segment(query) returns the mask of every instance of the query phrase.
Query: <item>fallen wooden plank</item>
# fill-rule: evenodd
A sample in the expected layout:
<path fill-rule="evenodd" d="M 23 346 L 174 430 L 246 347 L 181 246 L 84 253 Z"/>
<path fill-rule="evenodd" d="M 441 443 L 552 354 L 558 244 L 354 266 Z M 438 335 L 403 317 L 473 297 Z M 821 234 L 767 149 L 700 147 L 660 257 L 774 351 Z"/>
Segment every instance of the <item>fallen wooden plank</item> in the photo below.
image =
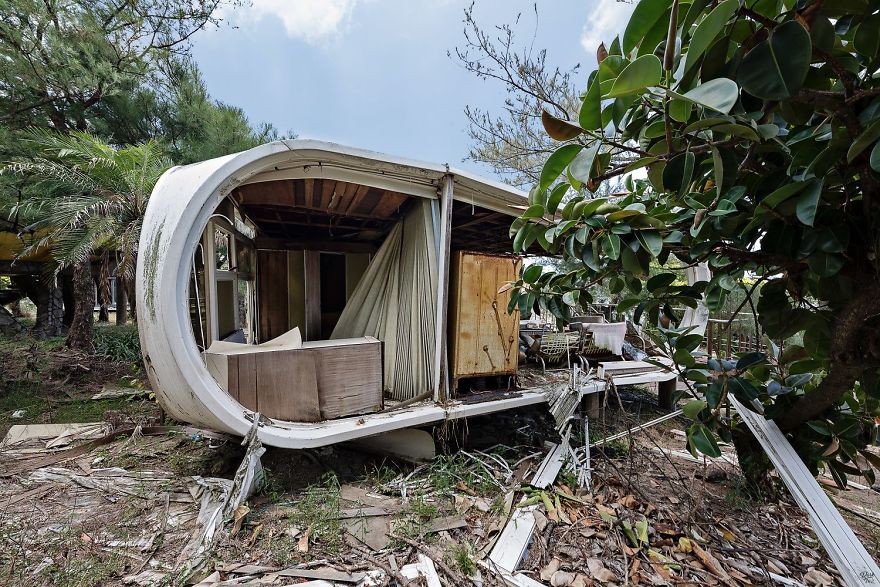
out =
<path fill-rule="evenodd" d="M 555 480 L 564 464 L 568 451 L 567 447 L 568 443 L 567 438 L 558 444 L 554 444 L 552 448 L 540 465 L 530 484 L 536 488 L 543 489 L 551 485 Z"/>
<path fill-rule="evenodd" d="M 478 564 L 484 568 L 498 575 L 503 582 L 510 587 L 546 587 L 546 585 L 537 581 L 522 573 L 511 573 L 485 561 L 480 561 Z"/>
<path fill-rule="evenodd" d="M 728 396 L 732 404 L 761 445 L 797 503 L 807 514 L 814 530 L 829 556 L 833 560 L 845 583 L 850 587 L 880 585 L 880 570 L 846 522 L 775 423 L 743 406 L 734 396 Z"/>
<path fill-rule="evenodd" d="M 436 570 L 433 560 L 421 553 L 418 553 L 418 562 L 406 565 L 400 568 L 400 573 L 404 578 L 412 580 L 416 579 L 421 576 L 426 579 L 427 587 L 443 587 Z"/>
<path fill-rule="evenodd" d="M 517 508 L 502 531 L 488 558 L 493 565 L 509 573 L 514 573 L 525 555 L 532 538 L 536 523 L 534 512 L 537 506 L 531 506 L 524 508 Z"/>

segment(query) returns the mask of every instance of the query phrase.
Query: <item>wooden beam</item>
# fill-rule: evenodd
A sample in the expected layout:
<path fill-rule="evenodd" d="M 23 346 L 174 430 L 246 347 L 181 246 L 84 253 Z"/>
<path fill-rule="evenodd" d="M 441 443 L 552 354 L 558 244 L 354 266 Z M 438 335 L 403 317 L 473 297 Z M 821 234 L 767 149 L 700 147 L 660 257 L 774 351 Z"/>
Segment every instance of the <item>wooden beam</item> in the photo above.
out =
<path fill-rule="evenodd" d="M 320 252 L 306 250 L 304 254 L 305 264 L 305 339 L 311 341 L 321 340 L 321 295 L 320 272 Z"/>
<path fill-rule="evenodd" d="M 258 250 L 313 250 L 333 252 L 372 253 L 378 250 L 378 245 L 368 242 L 354 242 L 328 239 L 324 240 L 316 239 L 301 240 L 280 238 L 264 237 L 258 237 L 255 241 L 255 245 Z"/>

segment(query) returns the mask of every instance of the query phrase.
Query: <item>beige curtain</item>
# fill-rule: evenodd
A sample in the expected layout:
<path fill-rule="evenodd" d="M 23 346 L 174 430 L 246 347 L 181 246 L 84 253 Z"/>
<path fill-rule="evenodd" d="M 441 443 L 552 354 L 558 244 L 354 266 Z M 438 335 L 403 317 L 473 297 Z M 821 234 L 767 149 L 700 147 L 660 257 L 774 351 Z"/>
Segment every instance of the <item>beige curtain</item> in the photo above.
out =
<path fill-rule="evenodd" d="M 384 341 L 384 369 L 385 385 L 392 398 L 399 400 L 407 399 L 433 389 L 433 364 L 435 349 L 435 331 L 438 247 L 436 225 L 437 201 L 418 199 L 412 209 L 394 227 L 371 262 L 347 303 L 332 334 L 331 339 L 372 336 Z"/>

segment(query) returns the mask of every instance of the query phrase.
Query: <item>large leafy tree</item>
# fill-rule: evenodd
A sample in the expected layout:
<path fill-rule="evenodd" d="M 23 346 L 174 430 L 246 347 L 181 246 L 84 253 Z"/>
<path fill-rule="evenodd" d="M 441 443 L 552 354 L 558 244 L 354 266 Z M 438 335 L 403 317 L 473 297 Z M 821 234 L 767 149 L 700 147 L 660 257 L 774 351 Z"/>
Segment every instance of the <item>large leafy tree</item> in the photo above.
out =
<path fill-rule="evenodd" d="M 192 35 L 206 26 L 219 23 L 217 8 L 224 4 L 238 4 L 237 0 L 211 0 L 200 2 L 184 0 L 4 0 L 0 12 L 0 60 L 4 65 L 0 72 L 0 115 L 2 122 L 16 127 L 43 126 L 46 119 L 55 130 L 65 131 L 71 128 L 86 131 L 93 107 L 106 98 L 131 87 L 132 81 L 142 79 L 150 72 L 154 61 L 171 53 L 186 53 Z"/>
<path fill-rule="evenodd" d="M 13 212 L 38 219 L 27 228 L 41 236 L 29 249 L 51 248 L 57 271 L 72 267 L 76 303 L 74 321 L 68 332 L 67 345 L 86 351 L 93 350 L 92 318 L 95 300 L 91 268 L 93 259 L 99 258 L 104 266 L 115 260 L 117 276 L 128 290 L 132 289 L 142 222 L 149 196 L 158 178 L 171 164 L 158 143 L 151 141 L 132 147 L 116 148 L 87 133 L 76 131 L 66 134 L 49 131 L 31 131 L 29 139 L 41 153 L 35 157 L 21 160 L 6 167 L 5 171 L 33 177 L 36 183 L 33 195 L 14 208 Z"/>
<path fill-rule="evenodd" d="M 575 270 L 530 275 L 516 283 L 514 301 L 525 310 L 537 305 L 564 321 L 572 306 L 589 298 L 589 285 L 603 281 L 626 298 L 618 306 L 651 329 L 689 382 L 692 398 L 687 411 L 696 421 L 687 434 L 690 448 L 713 456 L 719 452 L 712 430 L 735 442 L 747 475 L 760 482 L 766 465 L 743 425 L 720 409 L 729 395 L 775 420 L 813 470 L 825 465 L 842 485 L 850 473 L 873 479 L 877 458 L 863 448 L 875 439 L 880 393 L 880 254 L 880 80 L 880 15 L 875 2 L 856 0 L 849 2 L 774 0 L 641 0 L 622 35 L 597 50 L 599 66 L 588 78 L 577 117 L 544 117 L 548 135 L 567 142 L 547 158 L 530 196 L 530 206 L 511 227 L 515 250 L 522 251 L 536 241 L 549 252 L 579 262 Z M 770 344 L 769 355 L 752 353 L 727 361 L 700 353 L 701 336 L 676 329 L 680 306 L 694 306 L 703 295 L 712 309 L 719 306 L 732 290 L 761 292 L 755 311 Z M 667 262 L 675 257 L 686 264 L 709 263 L 711 281 L 682 285 Z M 613 177 L 626 177 L 627 195 L 617 198 L 594 198 L 591 191 Z M 628 164 L 614 164 L 621 153 L 636 158 Z M 658 262 L 662 270 L 648 278 L 650 264 Z"/>

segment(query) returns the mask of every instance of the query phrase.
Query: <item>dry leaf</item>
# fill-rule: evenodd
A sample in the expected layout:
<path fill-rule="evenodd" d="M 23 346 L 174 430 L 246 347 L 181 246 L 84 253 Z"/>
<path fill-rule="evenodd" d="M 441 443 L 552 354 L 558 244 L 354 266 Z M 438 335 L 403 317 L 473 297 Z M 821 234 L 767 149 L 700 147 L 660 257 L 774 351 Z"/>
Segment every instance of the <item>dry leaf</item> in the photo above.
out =
<path fill-rule="evenodd" d="M 805 584 L 812 587 L 831 587 L 835 584 L 833 578 L 827 574 L 814 568 L 810 568 L 803 578 Z"/>
<path fill-rule="evenodd" d="M 553 574 L 550 580 L 551 587 L 569 587 L 574 582 L 575 578 L 575 574 L 570 572 L 562 571 L 558 571 Z"/>
<path fill-rule="evenodd" d="M 540 572 L 540 579 L 543 581 L 549 581 L 554 574 L 558 571 L 561 566 L 561 562 L 558 558 L 553 558 Z"/>
<path fill-rule="evenodd" d="M 254 545 L 258 537 L 264 526 L 264 523 L 259 523 L 254 529 L 247 543 L 248 547 L 250 547 Z"/>
<path fill-rule="evenodd" d="M 299 539 L 298 542 L 298 551 L 302 553 L 307 553 L 309 550 L 309 541 L 313 530 L 313 526 L 309 526 Z"/>
<path fill-rule="evenodd" d="M 234 524 L 232 529 L 229 536 L 233 537 L 237 535 L 241 528 L 244 520 L 250 509 L 247 505 L 243 504 L 237 507 L 234 511 Z"/>

